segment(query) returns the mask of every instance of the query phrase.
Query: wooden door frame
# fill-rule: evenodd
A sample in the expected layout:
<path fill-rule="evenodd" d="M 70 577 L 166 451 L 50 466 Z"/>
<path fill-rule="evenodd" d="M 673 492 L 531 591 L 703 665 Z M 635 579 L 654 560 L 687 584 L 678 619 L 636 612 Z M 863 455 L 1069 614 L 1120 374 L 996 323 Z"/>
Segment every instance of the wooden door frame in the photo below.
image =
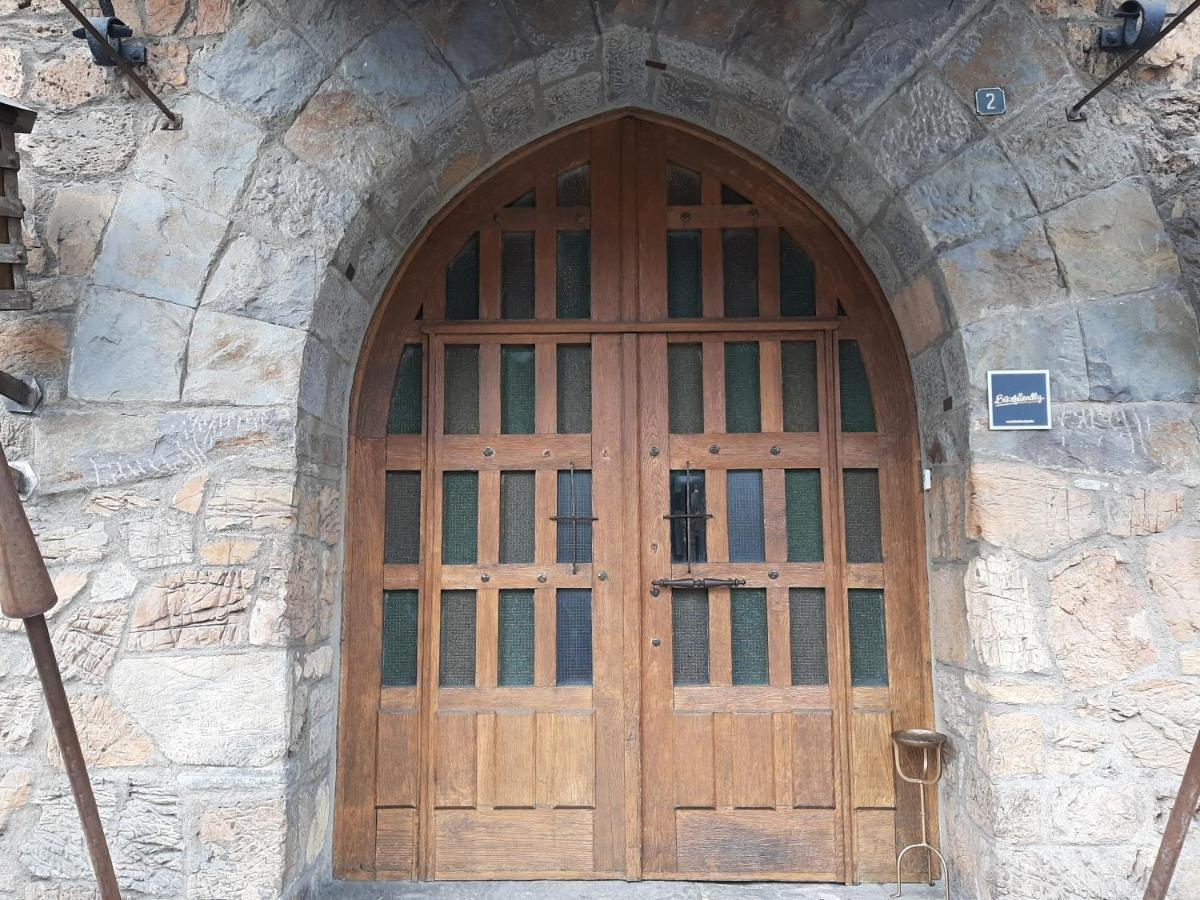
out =
<path fill-rule="evenodd" d="M 609 122 L 607 147 L 630 155 L 638 144 L 634 135 L 640 121 L 660 126 L 664 141 L 706 148 L 709 165 L 735 185 L 754 185 L 793 232 L 818 252 L 840 261 L 828 269 L 836 282 L 833 292 L 847 311 L 849 326 L 838 332 L 859 340 L 876 400 L 880 439 L 900 458 L 920 462 L 914 387 L 901 333 L 882 290 L 854 244 L 825 210 L 774 166 L 729 141 L 690 124 L 642 110 L 621 109 L 583 120 L 530 143 L 491 166 L 440 209 L 408 248 L 388 284 L 364 338 L 350 397 L 346 486 L 346 526 L 334 835 L 334 875 L 344 879 L 375 879 L 376 814 L 375 799 L 382 572 L 384 492 L 388 408 L 404 336 L 412 334 L 417 310 L 436 283 L 439 266 L 425 263 L 443 259 L 511 197 L 511 185 L 575 155 L 584 136 Z M 893 547 L 901 574 L 888 580 L 888 595 L 908 598 L 919 615 L 889 617 L 889 666 L 908 687 L 894 694 L 896 727 L 929 726 L 933 711 L 923 505 L 918 471 L 880 473 L 886 508 L 906 537 Z M 638 234 L 636 194 L 653 184 L 654 176 L 623 166 L 620 265 L 603 277 L 619 277 L 620 308 L 610 325 L 593 319 L 591 331 L 623 332 L 622 345 L 632 350 L 638 331 L 614 320 L 635 321 L 639 312 L 661 301 L 644 291 L 642 270 L 661 264 L 660 253 Z M 626 784 L 640 784 L 641 598 L 636 585 L 625 590 Z M 918 832 L 916 794 L 900 787 L 896 813 L 898 841 Z M 632 430 L 637 416 L 636 372 L 625 371 L 622 417 L 626 446 L 637 445 Z M 640 814 L 628 816 L 625 838 L 628 877 L 640 878 Z M 625 535 L 625 551 L 637 555 L 637 536 Z M 631 493 L 633 508 L 626 508 L 627 521 L 637 521 L 636 497 Z M 854 837 L 851 828 L 846 858 L 854 859 Z M 630 485 L 639 478 L 636 462 L 630 462 Z M 480 322 L 474 328 L 507 325 L 498 321 Z M 529 331 L 528 323 L 513 323 L 514 331 Z M 836 385 L 828 385 L 830 403 L 836 399 Z M 841 503 L 838 495 L 825 498 L 825 504 Z M 850 779 L 842 779 L 847 804 Z M 931 824 L 937 834 L 936 804 Z M 695 321 L 679 327 L 696 331 Z"/>

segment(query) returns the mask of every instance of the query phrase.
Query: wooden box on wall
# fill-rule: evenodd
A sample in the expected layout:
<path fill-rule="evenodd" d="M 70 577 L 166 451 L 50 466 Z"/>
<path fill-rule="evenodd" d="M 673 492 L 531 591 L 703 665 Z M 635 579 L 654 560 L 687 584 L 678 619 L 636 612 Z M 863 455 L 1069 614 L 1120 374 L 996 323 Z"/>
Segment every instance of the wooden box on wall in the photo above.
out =
<path fill-rule="evenodd" d="M 18 175 L 20 159 L 16 149 L 15 138 L 16 133 L 31 133 L 37 114 L 32 110 L 0 96 L 0 310 L 29 309 L 31 305 L 31 294 L 28 288 L 26 274 L 27 251 L 22 242 L 22 218 L 24 209 L 18 193 Z"/>

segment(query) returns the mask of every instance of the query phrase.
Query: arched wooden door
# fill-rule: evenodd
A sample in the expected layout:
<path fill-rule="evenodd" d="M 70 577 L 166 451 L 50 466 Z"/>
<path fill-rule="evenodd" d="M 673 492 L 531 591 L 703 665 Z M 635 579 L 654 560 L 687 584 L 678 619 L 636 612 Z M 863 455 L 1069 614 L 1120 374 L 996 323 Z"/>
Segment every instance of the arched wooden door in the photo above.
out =
<path fill-rule="evenodd" d="M 335 866 L 342 877 L 886 880 L 898 847 L 914 839 L 917 797 L 893 777 L 889 734 L 894 728 L 929 726 L 931 713 L 918 459 L 911 382 L 895 326 L 877 288 L 849 244 L 823 212 L 770 169 L 707 137 L 646 119 L 622 115 L 556 136 L 498 167 L 440 216 L 402 267 L 369 336 L 356 387 L 350 455 Z"/>

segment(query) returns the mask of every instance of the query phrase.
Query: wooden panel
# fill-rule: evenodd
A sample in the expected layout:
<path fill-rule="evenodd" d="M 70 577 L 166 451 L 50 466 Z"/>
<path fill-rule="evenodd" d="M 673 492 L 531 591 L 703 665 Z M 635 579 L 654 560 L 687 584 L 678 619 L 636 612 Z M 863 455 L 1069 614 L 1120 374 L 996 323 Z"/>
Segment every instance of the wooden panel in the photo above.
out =
<path fill-rule="evenodd" d="M 827 713 L 797 713 L 791 718 L 793 729 L 792 745 L 793 759 L 793 804 L 798 807 L 835 807 L 835 791 L 833 767 L 833 743 L 832 716 Z"/>
<path fill-rule="evenodd" d="M 675 796 L 675 805 L 679 808 L 713 808 L 715 804 L 714 783 L 714 742 L 712 714 L 683 714 L 674 716 Z"/>
<path fill-rule="evenodd" d="M 896 852 L 895 815 L 892 809 L 859 809 L 854 814 L 856 829 L 856 864 L 855 873 L 856 881 L 867 882 L 886 882 L 895 880 L 896 864 Z"/>
<path fill-rule="evenodd" d="M 474 877 L 558 876 L 593 872 L 593 813 L 589 810 L 562 809 L 540 810 L 438 810 L 434 816 L 435 874 L 441 878 Z"/>
<path fill-rule="evenodd" d="M 852 789 L 855 808 L 874 808 L 893 807 L 895 800 L 892 745 L 890 735 L 892 730 L 890 712 L 856 712 L 852 716 Z"/>
<path fill-rule="evenodd" d="M 439 439 L 439 463 L 443 468 L 451 470 L 478 470 L 566 468 L 572 460 L 581 469 L 591 467 L 590 435 L 567 435 L 550 437 L 542 435 L 447 435 Z"/>
<path fill-rule="evenodd" d="M 732 717 L 732 739 L 731 752 L 733 761 L 732 806 L 746 809 L 775 807 L 774 729 L 772 713 L 735 713 Z"/>
<path fill-rule="evenodd" d="M 786 688 L 791 686 L 790 628 L 790 604 L 788 587 L 772 587 L 767 590 L 768 639 L 769 663 L 769 683 L 775 687 Z"/>
<path fill-rule="evenodd" d="M 679 870 L 688 875 L 717 877 L 726 874 L 747 873 L 781 877 L 831 880 L 836 876 L 833 864 L 837 854 L 836 821 L 831 810 L 773 810 L 715 811 L 681 810 L 677 812 Z"/>
<path fill-rule="evenodd" d="M 793 733 L 793 716 L 788 713 L 774 713 L 770 716 L 772 721 L 775 798 L 775 808 L 785 809 L 793 806 L 793 757 L 792 745 Z"/>
<path fill-rule="evenodd" d="M 437 716 L 435 805 L 440 808 L 451 807 L 471 807 L 475 805 L 477 769 L 476 762 L 476 714 L 464 712 L 441 712 Z"/>
<path fill-rule="evenodd" d="M 416 710 L 403 713 L 387 713 L 379 715 L 379 735 L 378 739 L 376 804 L 381 807 L 392 806 L 416 807 L 418 798 L 418 785 L 419 719 Z"/>
<path fill-rule="evenodd" d="M 564 808 L 589 808 L 595 806 L 595 737 L 593 716 L 589 713 L 539 713 L 537 717 L 537 764 L 536 791 L 537 805 Z"/>
<path fill-rule="evenodd" d="M 535 750 L 536 723 L 534 715 L 529 713 L 514 713 L 506 712 L 495 715 L 494 760 L 494 785 L 493 804 L 497 807 L 530 807 L 534 806 Z"/>
<path fill-rule="evenodd" d="M 823 686 L 797 686 L 793 687 L 749 686 L 726 687 L 694 686 L 681 686 L 674 689 L 674 707 L 676 711 L 705 712 L 738 711 L 789 711 L 799 709 L 828 709 L 830 705 L 830 690 Z"/>
<path fill-rule="evenodd" d="M 569 709 L 586 710 L 593 706 L 592 688 L 580 686 L 562 687 L 506 687 L 492 688 L 460 687 L 439 689 L 438 702 L 440 710 L 518 709 L 528 711 L 550 709 Z"/>
<path fill-rule="evenodd" d="M 821 464 L 821 437 L 816 433 L 790 434 L 737 434 L 707 433 L 696 435 L 674 435 L 671 439 L 671 467 L 677 469 L 684 468 L 685 462 L 691 462 L 693 468 L 718 469 L 741 468 L 815 468 Z M 723 387 L 719 398 L 712 398 L 706 377 L 705 414 L 707 428 L 711 428 L 710 415 L 724 414 Z M 709 355 L 706 353 L 704 365 L 709 366 Z M 719 451 L 715 455 L 711 449 L 715 445 Z"/>
<path fill-rule="evenodd" d="M 376 877 L 407 880 L 413 878 L 416 852 L 416 809 L 380 809 L 377 813 L 375 860 Z"/>

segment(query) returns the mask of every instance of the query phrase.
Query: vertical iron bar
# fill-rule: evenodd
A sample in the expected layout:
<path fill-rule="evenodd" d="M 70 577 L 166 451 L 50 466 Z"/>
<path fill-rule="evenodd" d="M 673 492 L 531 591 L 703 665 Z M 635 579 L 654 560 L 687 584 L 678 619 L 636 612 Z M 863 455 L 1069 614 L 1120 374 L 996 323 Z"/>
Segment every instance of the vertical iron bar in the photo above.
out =
<path fill-rule="evenodd" d="M 685 533 L 687 572 L 691 575 L 692 569 L 692 493 L 690 461 L 685 461 Z"/>
<path fill-rule="evenodd" d="M 572 575 L 577 574 L 578 550 L 578 530 L 579 526 L 576 499 L 576 474 L 575 463 L 571 460 L 570 467 L 570 511 L 572 554 Z"/>
<path fill-rule="evenodd" d="M 58 744 L 74 795 L 93 869 L 103 900 L 120 900 L 120 893 L 90 781 L 44 616 L 40 614 L 23 620 Z"/>
<path fill-rule="evenodd" d="M 1168 821 L 1144 896 L 1143 900 L 1165 900 L 1177 864 L 1180 856 L 1192 817 L 1200 806 L 1200 733 L 1198 733 L 1179 791 L 1169 817 Z"/>

